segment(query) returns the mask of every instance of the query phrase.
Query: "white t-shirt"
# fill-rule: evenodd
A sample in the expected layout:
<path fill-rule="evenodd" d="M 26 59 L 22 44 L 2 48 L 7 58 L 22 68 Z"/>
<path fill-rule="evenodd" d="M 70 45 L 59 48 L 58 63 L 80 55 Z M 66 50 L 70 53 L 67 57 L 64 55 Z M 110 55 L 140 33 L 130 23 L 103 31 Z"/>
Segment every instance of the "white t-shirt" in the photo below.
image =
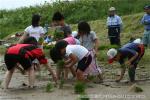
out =
<path fill-rule="evenodd" d="M 25 32 L 29 34 L 29 36 L 35 37 L 37 41 L 38 41 L 41 35 L 41 34 L 45 34 L 44 28 L 40 26 L 36 27 L 34 27 L 31 25 L 32 26 L 28 26 L 25 30 Z"/>
<path fill-rule="evenodd" d="M 83 58 L 88 54 L 88 50 L 84 47 L 80 45 L 68 45 L 66 48 L 66 56 L 70 56 L 68 55 L 72 54 L 76 55 L 79 60 L 79 61 L 83 59 L 81 58 Z"/>

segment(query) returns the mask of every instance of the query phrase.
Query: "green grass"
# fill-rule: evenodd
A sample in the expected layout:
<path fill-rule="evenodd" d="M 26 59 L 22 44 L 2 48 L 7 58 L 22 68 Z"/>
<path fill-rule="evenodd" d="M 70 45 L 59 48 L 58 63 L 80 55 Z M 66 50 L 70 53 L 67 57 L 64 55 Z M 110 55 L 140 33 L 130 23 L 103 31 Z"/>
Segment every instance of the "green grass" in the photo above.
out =
<path fill-rule="evenodd" d="M 77 100 L 90 100 L 90 98 L 86 95 L 80 95 Z"/>
<path fill-rule="evenodd" d="M 52 92 L 54 88 L 53 84 L 49 82 L 46 86 L 46 92 Z"/>
<path fill-rule="evenodd" d="M 65 21 L 70 24 L 74 24 L 77 23 L 82 20 L 90 21 L 100 19 L 104 19 L 107 17 L 108 9 L 108 8 L 112 6 L 116 7 L 118 14 L 122 16 L 136 13 L 143 12 L 143 7 L 148 4 L 149 4 L 149 0 L 77 0 L 74 2 L 69 2 L 71 3 L 63 2 L 56 2 L 52 4 L 45 3 L 42 7 L 41 5 L 39 6 L 32 7 L 26 8 L 28 7 L 21 8 L 14 10 L 0 10 L 0 39 L 1 39 L 14 32 L 17 32 L 21 30 L 23 31 L 25 28 L 31 24 L 31 20 L 32 14 L 36 13 L 40 13 L 42 15 L 41 24 L 42 25 L 44 26 L 47 23 L 51 23 L 52 16 L 55 11 L 60 11 L 64 14 L 65 18 Z M 127 28 L 134 23 L 127 23 L 129 24 L 127 27 Z M 136 25 L 137 26 L 132 29 L 135 29 L 141 27 Z M 100 25 L 99 27 L 101 26 L 105 23 L 101 23 L 100 21 Z M 133 18 L 129 21 L 134 21 L 134 18 Z M 106 25 L 102 26 L 104 27 Z"/>
<path fill-rule="evenodd" d="M 4 55 L 6 50 L 6 47 L 4 46 L 0 46 L 0 55 Z"/>
<path fill-rule="evenodd" d="M 75 84 L 74 88 L 74 92 L 77 94 L 85 94 L 85 90 L 86 88 L 85 83 L 79 81 Z"/>

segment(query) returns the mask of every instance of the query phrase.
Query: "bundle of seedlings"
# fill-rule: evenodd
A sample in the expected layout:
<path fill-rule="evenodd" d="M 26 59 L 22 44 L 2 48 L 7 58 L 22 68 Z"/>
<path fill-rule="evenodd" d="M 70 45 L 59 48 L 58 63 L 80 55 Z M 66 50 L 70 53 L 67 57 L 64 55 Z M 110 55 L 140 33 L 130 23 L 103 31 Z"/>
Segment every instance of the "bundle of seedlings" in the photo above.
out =
<path fill-rule="evenodd" d="M 84 82 L 82 82 L 78 81 L 78 83 L 77 81 L 74 87 L 74 92 L 77 94 L 85 94 L 85 92 L 86 86 Z"/>
<path fill-rule="evenodd" d="M 83 94 L 85 95 L 80 95 L 77 100 L 90 100 L 90 99 L 87 95 Z"/>
<path fill-rule="evenodd" d="M 52 83 L 50 81 L 46 86 L 46 92 L 52 92 L 54 89 L 54 87 Z"/>
<path fill-rule="evenodd" d="M 57 70 L 61 71 L 60 72 L 60 77 L 59 88 L 62 89 L 64 84 L 64 67 L 65 63 L 64 60 L 59 60 L 57 63 Z"/>
<path fill-rule="evenodd" d="M 60 40 L 64 38 L 64 32 L 61 27 L 56 27 L 54 34 L 54 40 L 56 41 Z"/>

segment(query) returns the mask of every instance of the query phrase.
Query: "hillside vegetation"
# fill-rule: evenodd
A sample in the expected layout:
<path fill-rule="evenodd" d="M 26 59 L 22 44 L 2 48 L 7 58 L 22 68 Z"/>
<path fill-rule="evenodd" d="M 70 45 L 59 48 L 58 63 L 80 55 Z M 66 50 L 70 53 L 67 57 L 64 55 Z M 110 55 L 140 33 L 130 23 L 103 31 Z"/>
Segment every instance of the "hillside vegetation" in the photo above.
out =
<path fill-rule="evenodd" d="M 66 22 L 70 24 L 75 24 L 79 22 L 81 20 L 91 21 L 101 19 L 101 20 L 106 18 L 107 16 L 108 8 L 112 6 L 116 7 L 117 9 L 118 14 L 122 16 L 127 15 L 143 12 L 143 7 L 148 4 L 149 4 L 150 0 L 74 0 L 76 1 L 68 2 L 55 2 L 52 4 L 47 3 L 46 1 L 44 5 L 41 5 L 37 6 L 26 8 L 28 7 L 11 10 L 0 10 L 0 39 L 1 39 L 14 32 L 22 31 L 23 29 L 29 25 L 30 25 L 31 19 L 32 14 L 36 13 L 40 13 L 42 16 L 41 24 L 43 27 L 45 23 L 51 23 L 51 19 L 54 12 L 56 11 L 60 11 L 64 14 Z M 105 27 L 104 23 L 100 23 L 93 26 L 94 27 L 100 27 L 102 26 L 101 30 L 105 30 L 104 25 Z M 129 17 L 125 18 L 128 22 L 130 22 L 132 19 L 127 20 L 129 19 L 127 18 Z M 95 21 L 91 23 L 97 22 L 98 23 L 100 21 Z M 132 24 L 133 23 L 128 23 L 127 25 L 131 24 L 132 26 Z M 130 27 L 128 26 L 124 27 L 126 28 Z"/>

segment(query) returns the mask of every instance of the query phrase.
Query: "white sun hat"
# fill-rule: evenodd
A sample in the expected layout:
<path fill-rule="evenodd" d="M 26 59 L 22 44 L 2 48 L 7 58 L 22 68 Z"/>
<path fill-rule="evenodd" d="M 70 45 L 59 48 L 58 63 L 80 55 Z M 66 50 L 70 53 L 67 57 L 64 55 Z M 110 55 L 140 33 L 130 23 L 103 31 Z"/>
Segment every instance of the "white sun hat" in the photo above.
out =
<path fill-rule="evenodd" d="M 79 34 L 78 33 L 77 31 L 73 31 L 71 35 L 74 37 L 75 37 Z"/>
<path fill-rule="evenodd" d="M 110 6 L 109 11 L 115 11 L 116 10 L 115 7 L 111 7 Z"/>
<path fill-rule="evenodd" d="M 114 58 L 117 54 L 117 50 L 113 48 L 111 49 L 109 49 L 107 53 L 109 63 L 112 63 L 114 60 Z"/>
<path fill-rule="evenodd" d="M 134 39 L 133 43 L 142 44 L 142 40 L 139 38 L 135 40 Z"/>

